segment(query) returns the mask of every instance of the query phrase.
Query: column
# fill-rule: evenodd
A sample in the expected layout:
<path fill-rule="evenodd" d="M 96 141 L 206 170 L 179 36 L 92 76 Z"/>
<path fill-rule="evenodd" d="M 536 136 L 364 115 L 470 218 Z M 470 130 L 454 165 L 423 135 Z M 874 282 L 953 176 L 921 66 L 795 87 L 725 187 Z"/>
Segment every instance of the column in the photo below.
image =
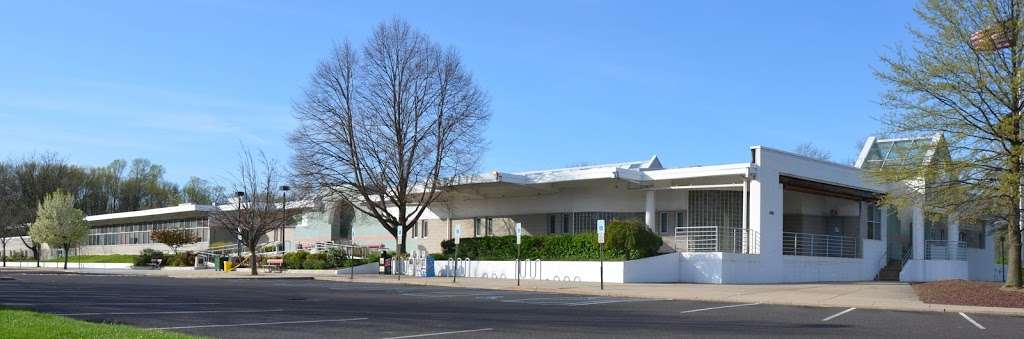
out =
<path fill-rule="evenodd" d="M 947 246 L 948 252 L 950 256 L 949 260 L 957 260 L 959 252 L 959 222 L 957 214 L 953 213 L 954 214 L 949 215 L 947 226 Z"/>
<path fill-rule="evenodd" d="M 913 253 L 912 258 L 916 260 L 925 260 L 925 218 L 923 208 L 919 202 L 912 209 L 912 228 L 911 232 Z"/>
<path fill-rule="evenodd" d="M 646 190 L 645 193 L 645 222 L 651 230 L 656 232 L 656 222 L 657 218 L 656 211 L 655 190 Z"/>

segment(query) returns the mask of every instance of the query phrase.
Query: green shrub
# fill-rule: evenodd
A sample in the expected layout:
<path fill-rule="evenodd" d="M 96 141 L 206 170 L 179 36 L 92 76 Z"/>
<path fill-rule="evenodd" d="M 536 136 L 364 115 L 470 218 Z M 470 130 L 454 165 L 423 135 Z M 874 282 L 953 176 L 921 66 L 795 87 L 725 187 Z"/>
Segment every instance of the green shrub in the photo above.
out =
<path fill-rule="evenodd" d="M 194 252 L 188 251 L 174 255 L 170 255 L 165 258 L 164 266 L 193 266 L 195 261 L 196 256 Z"/>
<path fill-rule="evenodd" d="M 345 255 L 344 251 L 338 248 L 329 248 L 327 251 L 323 252 L 327 266 L 328 268 L 332 268 L 343 267 L 347 256 Z"/>
<path fill-rule="evenodd" d="M 299 269 L 303 268 L 303 263 L 306 259 L 310 252 L 302 251 L 296 251 L 287 253 L 283 256 L 285 268 L 292 269 Z"/>
<path fill-rule="evenodd" d="M 597 260 L 601 257 L 596 232 L 575 234 L 559 234 L 522 237 L 521 259 L 564 260 Z M 613 220 L 606 229 L 606 247 L 604 253 L 604 260 L 624 260 L 641 258 L 655 255 L 662 244 L 661 238 L 639 222 Z M 512 260 L 516 258 L 517 247 L 514 236 L 468 238 L 461 240 L 458 257 L 479 260 Z M 445 251 L 434 259 L 455 257 L 454 240 L 444 240 L 441 245 Z"/>
<path fill-rule="evenodd" d="M 640 223 L 626 221 L 614 220 L 607 226 L 606 233 L 606 246 L 622 252 L 627 260 L 652 256 L 656 255 L 663 242 L 661 237 L 651 232 L 649 228 Z"/>
<path fill-rule="evenodd" d="M 323 269 L 327 268 L 327 264 L 324 260 L 319 258 L 320 257 L 315 257 L 311 255 L 311 256 L 306 259 L 303 263 L 303 268 L 308 269 Z"/>
<path fill-rule="evenodd" d="M 160 251 L 155 250 L 147 248 L 141 251 L 140 255 L 136 257 L 133 264 L 136 266 L 145 266 L 149 264 L 152 259 L 160 259 L 164 258 L 164 254 Z"/>

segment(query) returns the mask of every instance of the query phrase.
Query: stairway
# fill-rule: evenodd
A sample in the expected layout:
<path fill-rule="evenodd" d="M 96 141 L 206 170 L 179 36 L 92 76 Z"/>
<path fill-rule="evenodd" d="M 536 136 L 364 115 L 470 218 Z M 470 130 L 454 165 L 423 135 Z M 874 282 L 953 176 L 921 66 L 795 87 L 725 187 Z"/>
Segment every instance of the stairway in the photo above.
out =
<path fill-rule="evenodd" d="M 899 281 L 900 272 L 902 271 L 902 261 L 898 260 L 890 260 L 885 267 L 881 269 L 876 277 L 876 281 Z"/>

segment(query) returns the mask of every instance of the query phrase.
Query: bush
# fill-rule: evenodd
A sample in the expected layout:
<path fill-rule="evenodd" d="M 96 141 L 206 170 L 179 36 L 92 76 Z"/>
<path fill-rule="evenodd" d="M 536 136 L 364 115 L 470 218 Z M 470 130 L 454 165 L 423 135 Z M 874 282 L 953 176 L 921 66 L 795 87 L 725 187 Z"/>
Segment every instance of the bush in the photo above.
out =
<path fill-rule="evenodd" d="M 596 233 L 590 233 L 529 236 L 522 236 L 521 259 L 564 260 L 597 260 L 601 257 Z M 640 222 L 613 220 L 608 226 L 606 232 L 606 247 L 604 253 L 604 260 L 625 260 L 641 258 L 655 255 L 662 244 L 661 237 L 652 232 Z M 517 248 L 514 235 L 500 237 L 469 238 L 461 240 L 458 257 L 479 260 L 515 260 Z M 454 240 L 446 240 L 441 243 L 444 250 L 440 257 L 435 255 L 435 259 L 453 257 L 455 256 Z"/>
<path fill-rule="evenodd" d="M 303 263 L 306 259 L 310 252 L 302 251 L 296 251 L 287 253 L 283 256 L 285 268 L 290 269 L 299 269 L 303 268 Z"/>
<path fill-rule="evenodd" d="M 187 252 L 179 253 L 175 255 L 169 255 L 165 260 L 164 265 L 167 266 L 183 266 L 181 267 L 193 266 L 195 261 L 196 256 L 194 252 L 188 251 Z"/>
<path fill-rule="evenodd" d="M 310 257 L 306 259 L 303 263 L 303 268 L 308 269 L 323 269 L 327 268 L 327 264 L 324 260 L 319 257 L 310 256 Z"/>
<path fill-rule="evenodd" d="M 651 232 L 649 228 L 640 223 L 627 221 L 613 220 L 608 226 L 606 232 L 606 246 L 621 251 L 625 256 L 626 260 L 638 258 L 642 258 L 656 255 L 663 242 L 661 237 Z"/>
<path fill-rule="evenodd" d="M 133 264 L 136 266 L 145 266 L 149 264 L 152 259 L 160 259 L 164 258 L 164 254 L 160 251 L 155 250 L 147 248 L 141 251 L 140 255 L 136 257 Z"/>
<path fill-rule="evenodd" d="M 329 248 L 327 251 L 323 252 L 325 259 L 326 264 L 328 268 L 332 268 L 343 267 L 347 256 L 345 255 L 344 251 L 338 248 Z"/>

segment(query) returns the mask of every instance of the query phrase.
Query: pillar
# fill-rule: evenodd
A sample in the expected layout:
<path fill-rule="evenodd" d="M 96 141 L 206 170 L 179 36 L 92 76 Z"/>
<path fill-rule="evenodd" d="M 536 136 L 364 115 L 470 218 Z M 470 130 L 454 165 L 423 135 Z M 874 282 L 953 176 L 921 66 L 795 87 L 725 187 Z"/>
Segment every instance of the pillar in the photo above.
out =
<path fill-rule="evenodd" d="M 947 240 L 948 252 L 950 256 L 949 260 L 955 260 L 958 258 L 959 250 L 959 224 L 958 215 L 954 213 L 949 216 L 947 224 Z"/>
<path fill-rule="evenodd" d="M 911 232 L 913 253 L 912 258 L 916 260 L 925 260 L 925 217 L 923 208 L 919 203 L 912 208 L 912 230 Z"/>
<path fill-rule="evenodd" d="M 655 190 L 646 190 L 645 193 L 645 222 L 651 230 L 656 232 L 656 224 L 657 218 L 656 211 Z"/>

